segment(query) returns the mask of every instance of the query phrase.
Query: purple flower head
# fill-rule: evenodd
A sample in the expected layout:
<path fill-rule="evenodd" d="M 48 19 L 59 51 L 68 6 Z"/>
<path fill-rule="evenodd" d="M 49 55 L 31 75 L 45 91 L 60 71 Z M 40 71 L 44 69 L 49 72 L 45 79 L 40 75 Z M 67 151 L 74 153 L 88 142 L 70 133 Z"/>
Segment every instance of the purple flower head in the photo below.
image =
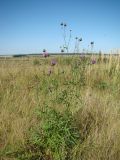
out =
<path fill-rule="evenodd" d="M 96 60 L 94 58 L 91 63 L 94 64 L 96 64 Z"/>
<path fill-rule="evenodd" d="M 57 64 L 55 63 L 57 63 L 55 59 L 54 58 L 51 62 L 52 67 L 53 66 Z"/>
<path fill-rule="evenodd" d="M 49 56 L 49 54 L 45 52 L 44 54 L 43 52 L 43 57 L 45 57 L 45 58 Z"/>
<path fill-rule="evenodd" d="M 49 55 L 46 50 L 47 49 L 43 49 L 43 57 L 45 57 L 45 58 L 49 56 Z"/>

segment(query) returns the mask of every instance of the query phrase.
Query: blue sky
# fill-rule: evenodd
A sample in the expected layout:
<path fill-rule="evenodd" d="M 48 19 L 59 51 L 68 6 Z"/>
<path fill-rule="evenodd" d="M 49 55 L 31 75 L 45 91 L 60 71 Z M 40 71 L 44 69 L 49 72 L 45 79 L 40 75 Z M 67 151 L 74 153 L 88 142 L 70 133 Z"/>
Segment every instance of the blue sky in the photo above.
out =
<path fill-rule="evenodd" d="M 109 51 L 115 48 L 115 49 L 120 48 L 120 0 L 0 0 L 0 54 L 11 54 L 38 53 L 42 52 L 43 48 L 46 48 L 48 52 L 60 52 L 60 47 L 63 43 L 62 34 L 60 24 L 62 21 L 68 24 L 67 28 L 68 30 L 72 29 L 72 38 L 70 51 L 72 52 L 74 47 L 75 39 L 73 39 L 77 36 L 83 38 L 83 42 L 81 44 L 81 49 L 87 49 L 90 42 L 93 41 L 95 42 L 94 50 L 98 51 L 100 50 L 105 51 Z"/>

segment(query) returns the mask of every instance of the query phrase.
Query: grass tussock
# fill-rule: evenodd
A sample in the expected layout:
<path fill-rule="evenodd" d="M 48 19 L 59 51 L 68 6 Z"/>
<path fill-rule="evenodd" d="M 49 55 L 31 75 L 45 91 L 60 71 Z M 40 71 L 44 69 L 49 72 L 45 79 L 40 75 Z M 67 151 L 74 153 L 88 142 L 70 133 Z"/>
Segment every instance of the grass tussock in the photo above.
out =
<path fill-rule="evenodd" d="M 96 56 L 87 57 L 82 56 L 64 57 L 31 58 L 15 58 L 7 60 L 0 60 L 0 160 L 77 160 L 116 160 L 120 159 L 120 56 L 106 56 Z"/>

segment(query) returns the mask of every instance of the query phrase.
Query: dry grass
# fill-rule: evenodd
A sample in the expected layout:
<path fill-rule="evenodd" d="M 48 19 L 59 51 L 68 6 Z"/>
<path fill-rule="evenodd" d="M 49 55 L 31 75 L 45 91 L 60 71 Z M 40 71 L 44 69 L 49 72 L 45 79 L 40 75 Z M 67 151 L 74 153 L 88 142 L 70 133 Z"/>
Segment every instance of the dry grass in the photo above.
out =
<path fill-rule="evenodd" d="M 74 64 L 79 57 L 70 58 L 56 57 L 58 63 L 54 67 L 50 66 L 51 57 L 46 59 L 42 58 L 38 58 L 39 62 L 35 63 L 36 58 L 22 59 L 18 59 L 14 58 L 9 60 L 0 60 L 0 152 L 1 160 L 9 160 L 5 155 L 6 152 L 24 147 L 28 136 L 28 131 L 31 126 L 37 126 L 38 120 L 35 114 L 36 108 L 44 106 L 46 104 L 58 111 L 63 113 L 67 104 L 68 104 L 73 116 L 76 120 L 76 124 L 79 130 L 81 137 L 80 142 L 79 140 L 72 150 L 72 160 L 119 160 L 120 158 L 120 56 L 113 56 L 107 57 L 107 62 L 105 62 L 105 58 L 103 55 L 100 61 L 93 65 L 89 64 L 85 64 L 85 69 L 83 73 L 81 73 L 81 67 L 74 69 Z M 49 77 L 48 75 L 48 71 L 51 67 L 52 73 Z M 68 96 L 64 97 L 63 92 Z M 82 75 L 84 79 L 81 79 Z"/>

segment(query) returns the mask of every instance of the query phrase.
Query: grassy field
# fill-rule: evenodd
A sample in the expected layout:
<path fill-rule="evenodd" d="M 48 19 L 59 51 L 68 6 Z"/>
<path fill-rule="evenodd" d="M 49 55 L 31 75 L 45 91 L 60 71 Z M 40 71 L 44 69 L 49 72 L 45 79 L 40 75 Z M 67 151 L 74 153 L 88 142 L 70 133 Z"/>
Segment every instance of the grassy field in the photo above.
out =
<path fill-rule="evenodd" d="M 106 56 L 102 55 L 96 56 L 79 56 L 56 56 L 44 58 L 31 58 L 18 58 L 0 59 L 0 160 L 120 160 L 120 56 Z"/>

